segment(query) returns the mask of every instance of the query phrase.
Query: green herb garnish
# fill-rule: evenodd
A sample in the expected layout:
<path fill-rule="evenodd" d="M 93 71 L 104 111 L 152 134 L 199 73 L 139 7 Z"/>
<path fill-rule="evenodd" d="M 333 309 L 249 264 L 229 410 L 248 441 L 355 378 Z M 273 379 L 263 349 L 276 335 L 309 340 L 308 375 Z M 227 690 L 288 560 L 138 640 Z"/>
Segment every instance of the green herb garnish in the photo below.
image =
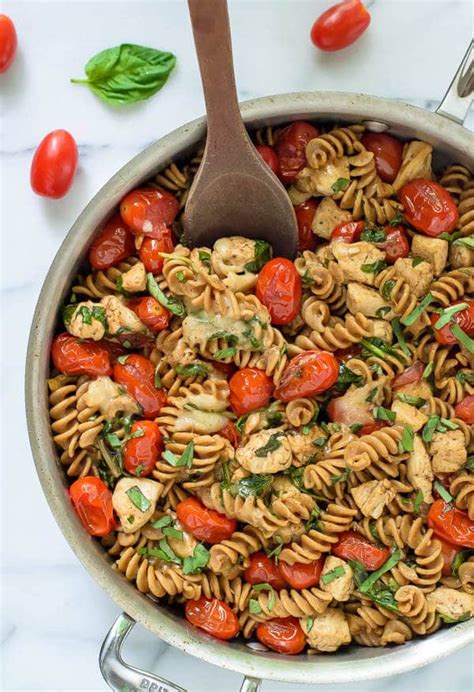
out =
<path fill-rule="evenodd" d="M 249 599 L 249 612 L 252 614 L 257 615 L 261 614 L 262 611 L 259 603 L 258 600 L 253 599 Z"/>
<path fill-rule="evenodd" d="M 401 327 L 399 318 L 395 318 L 392 322 L 393 331 L 402 350 L 408 357 L 411 357 L 411 352 L 406 343 Z"/>
<path fill-rule="evenodd" d="M 149 293 L 162 305 L 166 308 L 173 314 L 182 317 L 186 316 L 186 309 L 181 299 L 174 296 L 166 296 L 158 285 L 152 273 L 147 273 L 147 284 Z"/>
<path fill-rule="evenodd" d="M 164 535 L 182 540 L 184 535 L 183 532 L 178 530 L 173 527 L 165 527 L 162 531 Z"/>
<path fill-rule="evenodd" d="M 378 274 L 388 266 L 385 260 L 378 260 L 372 263 L 362 264 L 360 269 L 365 273 Z"/>
<path fill-rule="evenodd" d="M 338 178 L 331 186 L 333 193 L 337 194 L 338 193 L 345 190 L 349 185 L 350 183 L 350 179 L 344 178 Z"/>
<path fill-rule="evenodd" d="M 455 314 L 469 307 L 467 303 L 458 303 L 460 304 L 453 305 L 443 310 L 442 311 L 440 316 L 434 325 L 434 329 L 441 329 L 450 322 Z"/>
<path fill-rule="evenodd" d="M 193 441 L 190 441 L 183 452 L 180 457 L 174 454 L 169 450 L 165 450 L 162 455 L 163 459 L 165 459 L 171 466 L 176 467 L 183 467 L 192 468 L 193 459 L 194 453 L 194 446 Z"/>
<path fill-rule="evenodd" d="M 156 529 L 160 529 L 164 527 L 168 526 L 172 523 L 172 519 L 170 515 L 164 515 L 164 516 L 154 522 L 151 523 L 151 526 Z"/>
<path fill-rule="evenodd" d="M 257 457 L 265 457 L 269 454 L 281 447 L 281 443 L 278 438 L 284 437 L 284 433 L 280 431 L 281 432 L 274 433 L 270 436 L 267 442 L 264 446 L 257 449 L 254 452 Z"/>
<path fill-rule="evenodd" d="M 198 253 L 199 259 L 204 266 L 210 271 L 211 267 L 211 254 L 208 252 L 203 250 L 199 250 Z"/>
<path fill-rule="evenodd" d="M 402 446 L 404 451 L 409 452 L 413 452 L 414 448 L 414 433 L 413 429 L 409 426 L 405 426 L 402 433 Z"/>
<path fill-rule="evenodd" d="M 412 267 L 414 268 L 425 261 L 423 258 L 419 257 L 414 257 L 412 260 Z"/>
<path fill-rule="evenodd" d="M 474 249 L 474 236 L 469 236 L 465 237 L 458 237 L 453 243 L 453 245 L 463 245 L 471 249 Z"/>
<path fill-rule="evenodd" d="M 419 515 L 421 507 L 421 503 L 422 504 L 424 500 L 424 496 L 422 491 L 418 490 L 415 497 L 414 504 L 414 510 L 415 514 Z"/>
<path fill-rule="evenodd" d="M 344 363 L 341 363 L 339 370 L 339 376 L 335 386 L 338 391 L 345 391 L 352 383 L 357 387 L 362 386 L 364 380 L 362 376 L 355 373 Z"/>
<path fill-rule="evenodd" d="M 203 568 L 207 566 L 210 558 L 210 554 L 203 544 L 197 544 L 194 549 L 192 556 L 185 557 L 183 561 L 183 574 L 197 574 L 201 572 Z"/>
<path fill-rule="evenodd" d="M 372 226 L 366 226 L 362 232 L 360 238 L 361 241 L 364 241 L 378 243 L 386 241 L 386 232 L 384 227 Z"/>
<path fill-rule="evenodd" d="M 376 406 L 373 410 L 373 415 L 375 419 L 390 422 L 394 422 L 396 418 L 395 412 L 380 406 Z"/>
<path fill-rule="evenodd" d="M 448 504 L 452 502 L 453 498 L 448 491 L 439 481 L 435 480 L 433 484 L 433 486 L 436 490 L 442 499 Z"/>
<path fill-rule="evenodd" d="M 185 378 L 206 376 L 209 372 L 208 367 L 202 363 L 197 362 L 192 364 L 184 365 L 178 364 L 174 366 L 175 372 L 180 376 Z"/>
<path fill-rule="evenodd" d="M 257 240 L 255 242 L 254 256 L 254 260 L 244 265 L 245 270 L 252 273 L 258 273 L 262 268 L 271 258 L 271 246 L 267 241 Z"/>
<path fill-rule="evenodd" d="M 147 499 L 138 486 L 133 486 L 127 490 L 126 493 L 133 505 L 143 513 L 147 511 L 151 506 L 151 502 Z"/>
<path fill-rule="evenodd" d="M 330 583 L 334 580 L 339 577 L 344 576 L 345 572 L 344 568 L 342 566 L 338 566 L 333 569 L 322 575 L 321 582 L 326 585 Z"/>
<path fill-rule="evenodd" d="M 391 293 L 396 284 L 395 280 L 390 279 L 390 280 L 385 281 L 381 289 L 381 294 L 383 298 L 387 301 L 391 300 L 390 299 Z"/>
<path fill-rule="evenodd" d="M 423 397 L 418 397 L 403 393 L 397 393 L 397 398 L 404 403 L 414 406 L 418 408 L 426 403 L 426 399 L 422 398 Z"/>
<path fill-rule="evenodd" d="M 474 340 L 470 338 L 468 334 L 462 330 L 458 323 L 454 323 L 450 328 L 450 330 L 453 335 L 459 342 L 461 344 L 470 352 L 468 353 L 474 354 Z"/>
<path fill-rule="evenodd" d="M 434 366 L 434 362 L 433 361 L 429 363 L 428 363 L 424 370 L 422 374 L 422 378 L 424 379 L 428 379 L 430 376 L 433 370 Z"/>
<path fill-rule="evenodd" d="M 222 360 L 227 358 L 232 357 L 236 354 L 237 350 L 235 347 L 229 347 L 216 351 L 213 355 L 213 357 L 217 360 Z"/>
<path fill-rule="evenodd" d="M 423 428 L 422 433 L 422 438 L 424 442 L 431 442 L 434 433 L 440 421 L 440 417 L 437 415 L 432 415 L 428 418 L 427 422 Z"/>
<path fill-rule="evenodd" d="M 413 311 L 406 316 L 401 319 L 401 323 L 406 326 L 412 326 L 419 318 L 426 309 L 430 303 L 434 300 L 434 296 L 429 292 L 417 306 L 413 310 Z"/>
<path fill-rule="evenodd" d="M 263 591 L 267 590 L 271 592 L 270 593 L 267 605 L 269 611 L 272 611 L 275 605 L 276 600 L 275 593 L 273 588 L 270 584 L 266 583 L 261 583 L 253 585 L 253 591 Z"/>

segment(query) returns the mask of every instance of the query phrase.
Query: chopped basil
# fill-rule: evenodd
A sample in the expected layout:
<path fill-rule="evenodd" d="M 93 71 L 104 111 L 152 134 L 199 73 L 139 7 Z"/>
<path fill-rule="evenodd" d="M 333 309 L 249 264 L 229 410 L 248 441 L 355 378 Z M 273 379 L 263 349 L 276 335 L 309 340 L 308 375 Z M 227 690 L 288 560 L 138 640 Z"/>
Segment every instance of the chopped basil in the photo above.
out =
<path fill-rule="evenodd" d="M 440 421 L 440 417 L 437 415 L 430 415 L 427 422 L 423 428 L 422 434 L 422 438 L 424 442 L 431 442 L 434 433 Z"/>
<path fill-rule="evenodd" d="M 233 357 L 236 354 L 237 350 L 235 347 L 230 347 L 228 348 L 222 349 L 215 352 L 213 356 L 216 360 L 221 360 L 229 357 Z"/>
<path fill-rule="evenodd" d="M 450 420 L 445 418 L 440 418 L 440 423 L 439 430 L 441 427 L 441 425 L 448 429 L 453 430 L 459 429 L 459 425 L 453 421 Z"/>
<path fill-rule="evenodd" d="M 164 538 L 159 541 L 159 548 L 140 548 L 136 551 L 141 555 L 148 557 L 155 557 L 163 561 L 167 562 L 171 562 L 176 564 L 181 565 L 181 560 L 175 553 Z"/>
<path fill-rule="evenodd" d="M 330 477 L 331 485 L 335 485 L 337 483 L 341 482 L 343 483 L 347 481 L 352 471 L 353 470 L 348 467 L 346 467 L 340 475 Z"/>
<path fill-rule="evenodd" d="M 150 501 L 146 498 L 138 486 L 133 486 L 127 490 L 126 493 L 133 505 L 143 513 L 150 509 L 151 505 Z"/>
<path fill-rule="evenodd" d="M 408 425 L 404 427 L 402 434 L 402 446 L 404 451 L 409 452 L 413 452 L 414 448 L 414 430 Z"/>
<path fill-rule="evenodd" d="M 384 227 L 372 226 L 366 226 L 362 232 L 360 238 L 361 241 L 373 242 L 375 243 L 379 242 L 384 242 L 386 239 L 386 232 Z"/>
<path fill-rule="evenodd" d="M 474 472 L 474 455 L 472 455 L 467 458 L 467 462 L 464 464 L 463 468 L 465 468 L 469 470 Z"/>
<path fill-rule="evenodd" d="M 374 399 L 378 392 L 378 387 L 375 387 L 371 389 L 368 395 L 365 399 L 366 402 L 372 403 L 374 400 Z"/>
<path fill-rule="evenodd" d="M 416 322 L 426 309 L 430 303 L 434 300 L 434 296 L 429 292 L 422 300 L 413 310 L 413 311 L 406 316 L 401 319 L 401 323 L 406 326 L 412 326 Z"/>
<path fill-rule="evenodd" d="M 262 591 L 266 590 L 270 591 L 270 593 L 267 605 L 269 611 L 272 611 L 275 605 L 276 600 L 275 595 L 274 589 L 270 584 L 266 583 L 260 583 L 253 586 L 253 591 Z"/>
<path fill-rule="evenodd" d="M 197 377 L 206 376 L 209 372 L 208 367 L 202 363 L 197 362 L 192 364 L 184 365 L 178 364 L 174 366 L 174 370 L 178 375 L 186 378 L 193 377 Z"/>
<path fill-rule="evenodd" d="M 458 619 L 454 619 L 442 613 L 439 613 L 440 618 L 442 619 L 444 623 L 448 624 L 452 624 L 459 623 L 469 620 L 472 616 L 473 615 L 469 612 L 459 617 Z"/>
<path fill-rule="evenodd" d="M 424 496 L 422 490 L 418 490 L 415 497 L 414 504 L 414 511 L 417 515 L 420 513 L 421 505 L 424 501 Z"/>
<path fill-rule="evenodd" d="M 338 566 L 333 569 L 322 575 L 321 582 L 325 585 L 330 583 L 339 577 L 344 576 L 345 572 L 344 568 L 342 566 Z"/>
<path fill-rule="evenodd" d="M 460 326 L 455 322 L 450 328 L 452 334 L 458 341 L 461 344 L 470 352 L 468 353 L 474 354 L 474 340 L 470 338 L 468 334 L 462 330 Z"/>
<path fill-rule="evenodd" d="M 339 376 L 335 386 L 338 391 L 345 391 L 349 386 L 353 384 L 357 387 L 361 387 L 364 381 L 362 376 L 357 374 L 350 369 L 345 363 L 341 363 L 339 370 Z"/>
<path fill-rule="evenodd" d="M 127 360 L 130 356 L 131 355 L 122 355 L 118 357 L 117 360 L 121 365 L 125 364 Z"/>
<path fill-rule="evenodd" d="M 322 436 L 317 438 L 312 441 L 312 445 L 316 446 L 321 447 L 325 446 L 329 438 L 328 436 Z"/>
<path fill-rule="evenodd" d="M 404 216 L 400 213 L 398 213 L 389 223 L 390 227 L 394 227 L 405 222 L 405 220 Z"/>
<path fill-rule="evenodd" d="M 159 365 L 156 366 L 154 377 L 154 384 L 156 389 L 161 389 L 162 386 L 160 374 L 159 375 L 158 369 Z"/>
<path fill-rule="evenodd" d="M 373 572 L 360 584 L 359 589 L 360 593 L 369 593 L 377 580 L 385 573 L 392 569 L 401 559 L 401 553 L 398 547 L 393 550 L 391 555 L 385 563 L 377 570 Z"/>
<path fill-rule="evenodd" d="M 142 464 L 138 464 L 135 470 L 135 475 L 136 477 L 140 477 L 145 469 L 144 465 Z"/>
<path fill-rule="evenodd" d="M 459 568 L 470 556 L 474 552 L 471 550 L 465 549 L 467 550 L 461 550 L 457 552 L 452 562 L 451 567 L 451 571 L 454 576 L 458 576 Z"/>
<path fill-rule="evenodd" d="M 122 447 L 122 443 L 123 441 L 114 433 L 109 433 L 105 435 L 105 438 L 107 442 L 111 447 L 116 448 L 120 448 Z"/>
<path fill-rule="evenodd" d="M 272 409 L 270 405 L 265 413 L 267 421 L 268 428 L 276 427 L 281 424 L 282 420 L 282 412 Z"/>
<path fill-rule="evenodd" d="M 275 558 L 275 562 L 278 562 L 278 559 L 283 547 L 283 543 L 281 543 L 271 550 L 267 552 L 266 553 L 268 558 Z"/>
<path fill-rule="evenodd" d="M 249 599 L 249 612 L 252 614 L 257 615 L 261 614 L 262 611 L 259 603 L 258 600 L 253 599 Z"/>
<path fill-rule="evenodd" d="M 71 319 L 77 308 L 77 306 L 75 305 L 68 305 L 63 308 L 62 315 L 64 323 L 66 326 L 70 323 Z"/>
<path fill-rule="evenodd" d="M 192 468 L 193 459 L 194 453 L 194 446 L 193 441 L 190 441 L 183 452 L 179 458 L 169 450 L 165 450 L 162 455 L 163 459 L 165 459 L 171 466 L 176 467 L 183 467 Z"/>
<path fill-rule="evenodd" d="M 426 403 L 426 399 L 422 398 L 423 397 L 418 397 L 403 393 L 397 393 L 397 398 L 404 403 L 414 406 L 418 408 Z"/>
<path fill-rule="evenodd" d="M 420 264 L 424 262 L 424 259 L 420 257 L 414 257 L 412 260 L 412 267 L 414 268 Z"/>
<path fill-rule="evenodd" d="M 158 285 L 152 273 L 147 273 L 147 284 L 149 293 L 162 305 L 166 308 L 173 314 L 182 317 L 186 316 L 186 309 L 181 299 L 174 296 L 166 296 Z"/>
<path fill-rule="evenodd" d="M 474 372 L 472 371 L 458 371 L 455 376 L 458 381 L 462 384 L 474 384 Z"/>
<path fill-rule="evenodd" d="M 396 418 L 395 412 L 380 406 L 376 406 L 373 410 L 373 415 L 375 419 L 385 421 L 394 422 Z"/>
<path fill-rule="evenodd" d="M 396 284 L 396 280 L 389 279 L 383 283 L 381 290 L 381 294 L 383 298 L 387 301 L 391 300 L 390 299 L 391 293 Z"/>
<path fill-rule="evenodd" d="M 160 529 L 164 527 L 168 526 L 172 523 L 172 519 L 170 515 L 164 515 L 164 516 L 154 522 L 151 523 L 151 526 L 156 529 Z"/>
<path fill-rule="evenodd" d="M 173 527 L 165 527 L 162 531 L 164 535 L 182 540 L 184 535 L 183 532 L 178 530 Z"/>
<path fill-rule="evenodd" d="M 263 345 L 261 340 L 255 337 L 252 327 L 250 325 L 242 332 L 242 336 L 247 339 L 248 339 L 253 349 L 257 350 L 261 350 Z"/>
<path fill-rule="evenodd" d="M 362 423 L 356 423 L 349 426 L 351 433 L 356 434 L 364 427 Z"/>
<path fill-rule="evenodd" d="M 200 249 L 198 253 L 199 259 L 204 266 L 210 271 L 211 267 L 211 254 L 208 252 Z"/>
<path fill-rule="evenodd" d="M 319 526 L 319 518 L 321 514 L 321 509 L 316 506 L 311 510 L 310 518 L 305 524 L 305 531 L 307 532 L 313 530 L 318 530 Z"/>
<path fill-rule="evenodd" d="M 474 236 L 469 236 L 465 237 L 460 237 L 453 242 L 453 245 L 463 245 L 471 249 L 474 249 Z"/>
<path fill-rule="evenodd" d="M 331 186 L 333 192 L 336 194 L 340 192 L 345 190 L 349 185 L 350 183 L 350 179 L 344 178 L 338 178 Z"/>
<path fill-rule="evenodd" d="M 197 544 L 192 554 L 194 555 L 185 557 L 183 561 L 183 575 L 192 574 L 197 574 L 201 572 L 204 567 L 208 564 L 210 556 L 209 551 L 201 544 Z"/>
<path fill-rule="evenodd" d="M 444 232 L 437 236 L 439 239 L 446 240 L 449 242 L 453 242 L 454 241 L 462 235 L 462 231 L 454 231 L 454 232 L 450 234 L 451 233 Z"/>
<path fill-rule="evenodd" d="M 180 283 L 185 283 L 186 281 L 185 275 L 183 271 L 179 271 L 176 273 L 176 277 Z"/>
<path fill-rule="evenodd" d="M 385 315 L 389 312 L 390 312 L 391 308 L 390 306 L 383 306 L 379 308 L 375 311 L 375 316 L 380 319 L 384 319 Z"/>
<path fill-rule="evenodd" d="M 307 633 L 310 633 L 314 623 L 314 617 L 309 616 L 308 618 L 307 616 L 306 624 L 305 628 Z"/>
<path fill-rule="evenodd" d="M 411 352 L 407 345 L 405 340 L 403 334 L 401 327 L 399 318 L 395 318 L 392 322 L 393 331 L 402 350 L 408 357 L 411 357 Z"/>
<path fill-rule="evenodd" d="M 284 437 L 284 433 L 280 431 L 279 432 L 271 434 L 267 442 L 264 446 L 257 449 L 254 452 L 257 457 L 265 457 L 269 454 L 281 447 L 281 443 L 278 438 Z"/>
<path fill-rule="evenodd" d="M 245 423 L 250 415 L 250 413 L 247 413 L 240 417 L 239 417 L 235 423 L 237 430 L 242 434 L 243 430 Z"/>
<path fill-rule="evenodd" d="M 434 366 L 434 362 L 432 361 L 429 363 L 428 363 L 423 372 L 422 377 L 424 379 L 428 379 L 430 376 L 433 370 Z"/>
<path fill-rule="evenodd" d="M 129 515 L 131 516 L 127 517 L 127 521 L 131 524 L 133 524 L 135 520 L 134 516 L 133 515 Z"/>
<path fill-rule="evenodd" d="M 434 329 L 441 329 L 450 322 L 455 314 L 469 307 L 466 302 L 453 305 L 441 311 L 441 315 L 434 325 Z"/>
<path fill-rule="evenodd" d="M 367 358 L 373 355 L 384 360 L 386 355 L 389 355 L 394 357 L 402 363 L 406 363 L 405 357 L 394 349 L 392 346 L 383 340 L 377 337 L 369 337 L 360 341 L 363 348 L 362 353 L 363 358 Z"/>
<path fill-rule="evenodd" d="M 241 479 L 238 483 L 232 484 L 227 488 L 233 496 L 238 496 L 245 498 L 255 495 L 257 496 L 261 495 L 269 489 L 273 481 L 273 476 L 270 474 L 253 474 Z"/>
<path fill-rule="evenodd" d="M 302 277 L 302 282 L 304 286 L 308 286 L 313 284 L 316 282 L 315 281 L 307 269 L 306 269 L 304 274 Z"/>
<path fill-rule="evenodd" d="M 375 522 L 369 522 L 369 529 L 372 536 L 377 542 L 381 542 L 380 540 L 380 536 L 376 525 Z"/>
<path fill-rule="evenodd" d="M 262 268 L 271 258 L 271 246 L 267 241 L 257 240 L 255 242 L 254 256 L 254 260 L 244 265 L 245 270 L 252 273 L 258 273 Z"/>
<path fill-rule="evenodd" d="M 372 263 L 362 264 L 361 268 L 364 273 L 378 274 L 388 266 L 385 260 L 378 260 Z"/>
<path fill-rule="evenodd" d="M 145 434 L 145 433 L 143 429 L 139 429 L 129 435 L 128 439 L 132 439 L 144 436 Z"/>
<path fill-rule="evenodd" d="M 433 485 L 436 490 L 442 499 L 448 504 L 452 502 L 453 498 L 448 491 L 439 481 L 435 480 Z"/>

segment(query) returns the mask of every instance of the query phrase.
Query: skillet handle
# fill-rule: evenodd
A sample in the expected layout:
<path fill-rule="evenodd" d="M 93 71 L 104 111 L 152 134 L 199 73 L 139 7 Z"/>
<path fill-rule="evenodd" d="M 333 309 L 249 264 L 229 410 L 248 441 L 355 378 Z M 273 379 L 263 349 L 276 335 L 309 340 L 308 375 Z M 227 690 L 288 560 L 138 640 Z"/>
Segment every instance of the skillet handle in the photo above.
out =
<path fill-rule="evenodd" d="M 474 41 L 471 42 L 455 75 L 442 101 L 436 110 L 437 113 L 459 124 L 463 123 L 467 115 L 473 101 L 474 87 Z"/>
<path fill-rule="evenodd" d="M 109 631 L 102 645 L 99 656 L 99 664 L 102 675 L 108 686 L 115 692 L 138 692 L 145 690 L 152 692 L 187 692 L 186 689 L 159 676 L 139 669 L 129 665 L 122 659 L 121 652 L 123 644 L 135 624 L 134 620 L 124 612 L 116 620 Z M 261 681 L 254 678 L 245 677 L 239 692 L 259 692 Z"/>

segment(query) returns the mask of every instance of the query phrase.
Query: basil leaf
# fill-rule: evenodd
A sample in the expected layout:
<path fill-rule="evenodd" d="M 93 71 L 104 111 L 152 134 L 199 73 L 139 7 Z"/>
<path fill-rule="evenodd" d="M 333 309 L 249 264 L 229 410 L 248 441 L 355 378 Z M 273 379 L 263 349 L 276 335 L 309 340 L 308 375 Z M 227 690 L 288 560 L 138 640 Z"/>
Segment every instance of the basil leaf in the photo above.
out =
<path fill-rule="evenodd" d="M 313 625 L 314 623 L 314 617 L 308 616 L 307 619 L 305 628 L 307 633 L 310 633 Z"/>
<path fill-rule="evenodd" d="M 410 405 L 417 407 L 419 407 L 426 403 L 426 399 L 402 393 L 397 393 L 397 398 L 401 401 Z"/>
<path fill-rule="evenodd" d="M 272 433 L 267 442 L 263 447 L 256 449 L 254 453 L 258 457 L 265 457 L 269 454 L 281 447 L 281 443 L 278 438 L 285 436 L 283 432 Z"/>
<path fill-rule="evenodd" d="M 452 502 L 453 498 L 448 491 L 439 481 L 435 480 L 433 484 L 433 486 L 436 490 L 442 499 L 448 504 Z"/>
<path fill-rule="evenodd" d="M 199 250 L 198 253 L 199 259 L 204 266 L 210 271 L 211 267 L 211 254 L 208 252 L 203 250 Z"/>
<path fill-rule="evenodd" d="M 266 241 L 260 240 L 255 240 L 254 261 L 245 264 L 244 267 L 248 272 L 254 273 L 258 273 L 262 268 L 271 258 L 271 248 L 270 244 Z"/>
<path fill-rule="evenodd" d="M 185 283 L 186 281 L 185 275 L 183 271 L 179 271 L 176 273 L 176 277 L 180 283 Z"/>
<path fill-rule="evenodd" d="M 338 178 L 331 186 L 333 192 L 336 194 L 339 192 L 343 191 L 348 187 L 350 183 L 350 179 L 344 178 Z"/>
<path fill-rule="evenodd" d="M 194 555 L 185 557 L 183 563 L 183 574 L 197 574 L 201 572 L 203 568 L 207 566 L 210 558 L 210 554 L 203 544 L 197 544 L 192 554 Z"/>
<path fill-rule="evenodd" d="M 351 433 L 356 434 L 365 426 L 361 423 L 356 423 L 349 426 Z"/>
<path fill-rule="evenodd" d="M 434 433 L 440 421 L 440 417 L 436 415 L 429 416 L 429 417 L 427 422 L 423 428 L 422 434 L 422 438 L 424 442 L 431 442 Z"/>
<path fill-rule="evenodd" d="M 465 468 L 469 470 L 474 472 L 474 455 L 472 455 L 467 458 L 467 462 L 464 464 L 463 468 Z"/>
<path fill-rule="evenodd" d="M 322 575 L 321 582 L 326 585 L 330 583 L 337 578 L 342 576 L 346 573 L 342 566 L 338 566 L 333 569 Z"/>
<path fill-rule="evenodd" d="M 184 536 L 183 532 L 178 530 L 173 527 L 167 527 L 163 528 L 163 530 L 164 535 L 176 538 L 180 540 L 183 540 L 183 536 Z"/>
<path fill-rule="evenodd" d="M 66 327 L 70 323 L 71 319 L 77 308 L 77 306 L 73 304 L 64 307 L 62 313 L 63 321 Z"/>
<path fill-rule="evenodd" d="M 422 378 L 424 379 L 428 379 L 430 376 L 433 370 L 434 366 L 434 362 L 432 360 L 425 368 L 422 374 Z"/>
<path fill-rule="evenodd" d="M 250 599 L 249 602 L 249 611 L 251 614 L 260 615 L 262 611 L 260 605 L 258 601 L 254 599 Z"/>
<path fill-rule="evenodd" d="M 411 326 L 418 320 L 421 315 L 426 309 L 430 303 L 434 300 L 434 296 L 430 293 L 428 293 L 419 304 L 415 307 L 411 313 L 401 319 L 401 323 L 405 326 Z"/>
<path fill-rule="evenodd" d="M 192 468 L 193 459 L 194 451 L 194 446 L 193 441 L 190 441 L 183 452 L 179 458 L 169 450 L 165 450 L 162 455 L 163 459 L 165 459 L 171 466 L 176 467 L 183 467 Z"/>
<path fill-rule="evenodd" d="M 229 489 L 232 495 L 244 498 L 254 495 L 261 495 L 268 490 L 272 483 L 274 477 L 270 474 L 253 474 L 240 480 L 236 487 L 232 484 Z"/>
<path fill-rule="evenodd" d="M 85 66 L 86 80 L 71 79 L 71 83 L 78 83 L 87 84 L 92 91 L 104 101 L 112 103 L 130 103 L 147 99 L 163 87 L 176 63 L 176 57 L 171 53 L 134 44 L 122 44 L 102 51 L 90 59 Z"/>
<path fill-rule="evenodd" d="M 469 620 L 472 616 L 473 615 L 469 612 L 463 615 L 459 618 L 458 619 L 454 619 L 448 616 L 441 613 L 439 613 L 440 618 L 442 619 L 444 623 L 448 624 L 452 624 L 459 623 Z"/>
<path fill-rule="evenodd" d="M 383 298 L 387 301 L 391 300 L 390 299 L 391 292 L 395 286 L 396 285 L 396 281 L 392 279 L 391 279 L 384 282 L 381 289 L 381 294 Z"/>
<path fill-rule="evenodd" d="M 275 593 L 273 588 L 270 584 L 266 583 L 260 583 L 253 586 L 253 591 L 262 591 L 266 590 L 270 591 L 269 599 L 267 604 L 268 606 L 268 610 L 271 611 L 273 610 L 276 600 Z"/>
<path fill-rule="evenodd" d="M 469 307 L 468 303 L 458 303 L 460 304 L 450 306 L 442 311 L 440 316 L 434 325 L 434 329 L 441 329 L 450 322 L 455 314 Z"/>
<path fill-rule="evenodd" d="M 407 452 L 413 452 L 414 448 L 414 432 L 412 428 L 408 425 L 404 427 L 402 434 L 402 442 L 403 450 Z"/>
<path fill-rule="evenodd" d="M 467 549 L 465 550 L 461 550 L 457 552 L 452 562 L 451 567 L 451 571 L 454 576 L 458 576 L 459 568 L 470 556 L 474 551 Z"/>
<path fill-rule="evenodd" d="M 390 312 L 391 308 L 390 306 L 383 306 L 375 311 L 375 316 L 380 319 L 384 319 L 385 315 L 389 312 Z"/>
<path fill-rule="evenodd" d="M 414 268 L 420 264 L 424 262 L 424 259 L 420 257 L 414 257 L 412 260 L 412 267 Z"/>
<path fill-rule="evenodd" d="M 474 236 L 469 236 L 465 237 L 456 239 L 453 243 L 453 245 L 463 245 L 469 248 L 474 249 Z"/>
<path fill-rule="evenodd" d="M 415 497 L 414 504 L 414 511 L 417 516 L 420 512 L 421 506 L 424 500 L 424 496 L 422 491 L 418 490 Z"/>
<path fill-rule="evenodd" d="M 151 526 L 156 529 L 159 529 L 168 526 L 172 523 L 172 519 L 170 515 L 166 515 L 157 520 L 156 521 L 151 523 Z"/>
<path fill-rule="evenodd" d="M 345 391 L 353 383 L 357 388 L 363 385 L 364 379 L 362 376 L 355 373 L 344 363 L 341 363 L 339 370 L 339 376 L 335 386 L 338 391 Z"/>
<path fill-rule="evenodd" d="M 390 570 L 400 561 L 401 557 L 401 553 L 398 547 L 393 550 L 392 555 L 388 559 L 379 569 L 372 573 L 360 584 L 359 589 L 360 593 L 368 593 L 371 589 L 377 580 L 385 573 Z"/>
<path fill-rule="evenodd" d="M 454 337 L 472 354 L 474 354 L 474 340 L 470 338 L 468 334 L 465 333 L 457 323 L 455 323 L 449 328 Z"/>
<path fill-rule="evenodd" d="M 127 360 L 130 356 L 131 355 L 122 355 L 118 357 L 117 360 L 121 365 L 125 364 Z"/>
<path fill-rule="evenodd" d="M 376 262 L 361 265 L 361 268 L 364 273 L 368 273 L 377 274 L 387 267 L 387 264 L 385 260 L 377 260 Z"/>
<path fill-rule="evenodd" d="M 348 560 L 348 563 L 351 568 L 353 572 L 354 580 L 357 588 L 359 589 L 360 585 L 367 579 L 368 573 L 364 565 L 360 561 L 356 560 Z"/>
<path fill-rule="evenodd" d="M 233 357 L 236 353 L 237 349 L 234 347 L 230 347 L 228 348 L 222 349 L 215 352 L 213 356 L 216 360 L 221 360 L 229 357 Z"/>
<path fill-rule="evenodd" d="M 159 373 L 158 370 L 159 365 L 156 366 L 154 377 L 154 385 L 156 389 L 161 389 L 162 387 L 161 378 Z"/>
<path fill-rule="evenodd" d="M 400 224 L 405 222 L 405 218 L 404 217 L 401 213 L 398 213 L 389 223 L 390 227 L 394 227 Z"/>
<path fill-rule="evenodd" d="M 135 470 L 135 475 L 136 477 L 140 477 L 145 469 L 145 468 L 143 464 L 138 464 Z"/>
<path fill-rule="evenodd" d="M 366 226 L 362 232 L 360 238 L 361 241 L 373 242 L 375 243 L 380 242 L 384 242 L 386 239 L 386 232 L 384 227 L 380 227 L 374 226 L 375 227 Z"/>
<path fill-rule="evenodd" d="M 374 355 L 384 360 L 386 355 L 391 355 L 401 362 L 406 363 L 405 357 L 394 349 L 392 346 L 383 340 L 377 337 L 369 337 L 360 341 L 363 348 L 362 353 L 363 358 L 367 358 Z"/>
<path fill-rule="evenodd" d="M 374 400 L 378 392 L 378 388 L 377 386 L 373 388 L 372 388 L 369 393 L 365 399 L 366 402 L 372 403 Z"/>
<path fill-rule="evenodd" d="M 278 562 L 278 559 L 283 547 L 283 543 L 282 545 L 281 543 L 267 553 L 266 551 L 267 557 L 271 558 L 275 558 L 275 562 Z"/>
<path fill-rule="evenodd" d="M 149 293 L 172 313 L 183 318 L 186 314 L 186 310 L 182 300 L 174 296 L 166 296 L 159 287 L 152 273 L 147 273 L 147 284 Z"/>
<path fill-rule="evenodd" d="M 378 406 L 373 408 L 373 415 L 375 419 L 391 422 L 394 422 L 396 418 L 396 413 L 380 406 Z"/>
<path fill-rule="evenodd" d="M 143 513 L 147 511 L 151 506 L 150 502 L 144 495 L 138 486 L 133 486 L 127 490 L 126 493 L 133 505 Z"/>
<path fill-rule="evenodd" d="M 393 331 L 402 350 L 408 357 L 411 357 L 411 352 L 407 345 L 403 335 L 401 327 L 399 318 L 395 318 L 392 322 Z"/>
<path fill-rule="evenodd" d="M 195 377 L 206 376 L 210 370 L 202 363 L 199 362 L 186 365 L 181 365 L 179 364 L 174 366 L 175 372 L 179 375 L 186 378 L 191 377 Z"/>

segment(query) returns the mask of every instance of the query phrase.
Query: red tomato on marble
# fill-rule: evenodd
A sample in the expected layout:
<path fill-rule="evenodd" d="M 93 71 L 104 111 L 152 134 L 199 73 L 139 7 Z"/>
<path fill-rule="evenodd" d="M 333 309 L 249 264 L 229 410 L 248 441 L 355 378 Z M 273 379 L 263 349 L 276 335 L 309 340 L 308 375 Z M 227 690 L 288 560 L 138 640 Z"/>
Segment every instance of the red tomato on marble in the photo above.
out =
<path fill-rule="evenodd" d="M 6 72 L 10 67 L 15 57 L 17 48 L 17 33 L 13 21 L 6 15 L 0 13 L 0 73 Z"/>
<path fill-rule="evenodd" d="M 370 24 L 370 15 L 364 4 L 359 0 L 344 0 L 329 8 L 318 17 L 311 29 L 311 39 L 314 45 L 323 51 L 330 52 L 341 50 L 355 42 L 364 32 Z"/>
<path fill-rule="evenodd" d="M 255 290 L 258 298 L 265 306 L 270 314 L 272 324 L 279 325 L 288 324 L 298 315 L 301 306 L 302 290 L 301 278 L 293 262 L 285 258 L 274 258 L 265 264 L 258 276 Z"/>
<path fill-rule="evenodd" d="M 55 199 L 63 198 L 71 187 L 75 177 L 78 163 L 78 148 L 73 136 L 65 130 L 59 129 L 51 132 L 43 138 L 35 152 L 31 166 L 30 179 L 31 187 L 36 194 Z"/>

